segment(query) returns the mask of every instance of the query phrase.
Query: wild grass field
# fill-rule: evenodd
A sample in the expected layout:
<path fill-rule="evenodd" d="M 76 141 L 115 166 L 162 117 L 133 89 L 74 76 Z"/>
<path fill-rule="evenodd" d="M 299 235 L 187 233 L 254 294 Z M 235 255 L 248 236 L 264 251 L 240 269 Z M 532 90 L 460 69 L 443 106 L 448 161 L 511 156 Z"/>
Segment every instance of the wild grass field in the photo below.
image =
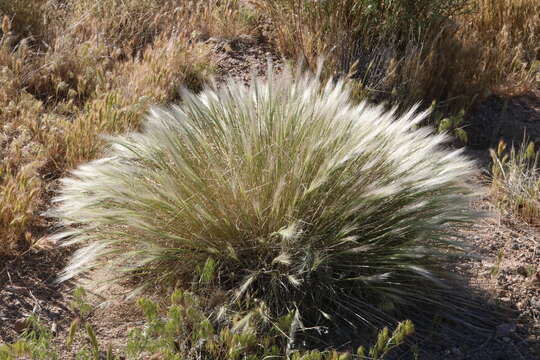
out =
<path fill-rule="evenodd" d="M 539 180 L 537 147 L 540 133 L 540 1 L 529 0 L 0 0 L 0 359 L 34 358 L 39 359 L 267 359 L 423 358 L 428 359 L 534 359 L 540 356 Z"/>

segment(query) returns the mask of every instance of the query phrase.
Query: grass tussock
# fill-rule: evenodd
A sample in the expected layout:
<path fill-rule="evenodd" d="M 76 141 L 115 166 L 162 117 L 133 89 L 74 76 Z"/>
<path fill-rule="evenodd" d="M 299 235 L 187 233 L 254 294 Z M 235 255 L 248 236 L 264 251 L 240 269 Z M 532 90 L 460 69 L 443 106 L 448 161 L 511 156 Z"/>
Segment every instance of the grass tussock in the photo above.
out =
<path fill-rule="evenodd" d="M 51 182 L 66 170 L 99 154 L 103 145 L 101 135 L 120 133 L 138 128 L 140 116 L 150 103 L 164 103 L 179 99 L 179 87 L 199 89 L 214 67 L 207 47 L 200 40 L 201 34 L 234 36 L 238 32 L 245 31 L 248 23 L 237 10 L 237 1 L 188 1 L 180 3 L 170 0 L 148 1 L 121 1 L 117 0 L 95 1 L 79 0 L 67 2 L 55 1 L 1 0 L 0 13 L 3 18 L 0 42 L 0 138 L 0 204 L 1 247 L 3 253 L 14 254 L 27 249 L 37 238 L 41 221 L 39 214 L 44 208 L 51 190 Z M 232 14 L 226 24 L 216 20 L 224 13 Z"/>
<path fill-rule="evenodd" d="M 513 146 L 507 151 L 505 142 L 501 141 L 497 150 L 491 150 L 492 164 L 490 193 L 495 204 L 501 209 L 510 215 L 515 216 L 531 224 L 537 225 L 540 214 L 540 174 L 538 168 L 538 154 L 534 149 L 534 142 L 529 143 L 523 142 L 519 149 Z"/>
<path fill-rule="evenodd" d="M 54 214 L 68 230 L 57 238 L 67 238 L 66 244 L 81 244 L 64 273 L 64 280 L 95 267 L 112 266 L 112 273 L 146 279 L 145 285 L 190 286 L 197 268 L 205 274 L 203 283 L 226 290 L 230 300 L 246 304 L 257 298 L 276 316 L 298 309 L 305 324 L 317 325 L 326 320 L 377 325 L 391 323 L 391 315 L 409 307 L 422 314 L 429 308 L 456 294 L 443 285 L 446 278 L 442 267 L 460 245 L 450 239 L 449 225 L 470 221 L 473 217 L 469 208 L 470 188 L 461 181 L 471 174 L 471 164 L 460 153 L 441 150 L 444 135 L 432 135 L 429 129 L 413 129 L 427 114 L 415 115 L 414 108 L 401 117 L 367 105 L 352 106 L 349 91 L 341 80 L 321 86 L 317 77 L 307 74 L 287 75 L 252 82 L 250 88 L 232 81 L 219 89 L 207 88 L 198 96 L 185 92 L 181 106 L 153 110 L 141 132 L 112 138 L 105 158 L 80 166 L 63 183 Z"/>
<path fill-rule="evenodd" d="M 328 74 L 346 75 L 355 81 L 357 96 L 378 101 L 384 100 L 407 107 L 420 101 L 428 105 L 435 100 L 449 111 L 457 111 L 495 91 L 519 92 L 534 86 L 538 64 L 540 3 L 534 0 L 511 0 L 385 1 L 371 2 L 359 0 L 321 1 L 289 0 L 265 1 L 259 0 L 258 5 L 268 13 L 273 25 L 273 38 L 278 48 L 288 56 L 302 60 L 313 69 L 320 54 L 328 54 L 327 65 Z"/>

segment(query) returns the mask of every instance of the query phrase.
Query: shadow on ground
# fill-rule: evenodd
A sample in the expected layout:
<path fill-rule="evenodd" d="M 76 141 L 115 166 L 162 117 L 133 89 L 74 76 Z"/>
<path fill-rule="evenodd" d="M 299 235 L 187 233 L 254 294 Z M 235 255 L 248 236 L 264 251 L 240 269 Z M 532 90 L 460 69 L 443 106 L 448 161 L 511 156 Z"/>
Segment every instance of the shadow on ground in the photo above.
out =
<path fill-rule="evenodd" d="M 38 315 L 43 322 L 49 326 L 60 327 L 67 326 L 73 314 L 68 307 L 68 300 L 66 296 L 70 293 L 70 284 L 66 283 L 59 284 L 55 282 L 57 276 L 60 270 L 64 265 L 68 257 L 65 249 L 35 252 L 30 251 L 24 255 L 14 258 L 0 258 L 0 342 L 13 342 L 25 327 L 25 319 L 32 314 Z"/>
<path fill-rule="evenodd" d="M 469 146 L 474 150 L 486 149 L 496 147 L 500 139 L 504 139 L 508 144 L 521 144 L 525 134 L 531 140 L 540 145 L 540 94 L 532 92 L 523 95 L 503 98 L 495 95 L 490 96 L 484 101 L 476 105 L 468 114 L 465 120 L 467 125 L 466 130 L 469 136 Z"/>

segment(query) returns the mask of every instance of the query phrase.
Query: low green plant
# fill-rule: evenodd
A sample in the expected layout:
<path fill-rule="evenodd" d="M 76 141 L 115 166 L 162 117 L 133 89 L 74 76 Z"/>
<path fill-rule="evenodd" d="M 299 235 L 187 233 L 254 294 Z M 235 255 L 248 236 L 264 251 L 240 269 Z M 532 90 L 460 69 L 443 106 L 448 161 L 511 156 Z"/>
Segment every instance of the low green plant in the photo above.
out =
<path fill-rule="evenodd" d="M 171 296 L 170 306 L 164 310 L 154 302 L 146 298 L 140 298 L 137 302 L 145 317 L 144 325 L 128 331 L 126 347 L 114 349 L 110 346 L 103 346 L 90 323 L 76 319 L 70 327 L 65 345 L 53 342 L 52 332 L 40 323 L 38 318 L 34 316 L 28 319 L 28 329 L 22 335 L 20 340 L 13 344 L 0 346 L 0 360 L 11 360 L 29 356 L 33 359 L 49 360 L 62 358 L 65 350 L 71 351 L 75 339 L 80 340 L 75 351 L 75 358 L 81 360 L 94 360 L 145 359 L 149 356 L 160 360 L 196 359 L 235 360 L 244 359 L 287 358 L 295 360 L 340 360 L 345 359 L 382 360 L 394 349 L 404 344 L 405 340 L 414 333 L 414 327 L 411 321 L 401 322 L 392 333 L 386 328 L 380 331 L 376 342 L 367 349 L 362 345 L 354 354 L 345 352 L 291 349 L 287 348 L 289 329 L 293 323 L 291 314 L 284 316 L 276 323 L 269 323 L 265 321 L 263 312 L 257 309 L 217 321 L 216 315 L 207 315 L 201 299 L 189 292 L 175 291 Z"/>
<path fill-rule="evenodd" d="M 82 287 L 77 287 L 73 292 L 73 299 L 70 303 L 71 310 L 75 312 L 80 318 L 85 319 L 90 315 L 93 309 L 91 305 L 87 301 L 87 294 L 86 290 Z"/>
<path fill-rule="evenodd" d="M 53 332 L 47 327 L 42 324 L 36 315 L 32 315 L 25 320 L 25 329 L 21 335 L 21 339 L 13 344 L 7 345 L 0 345 L 0 360 L 5 360 L 18 359 L 26 355 L 36 360 L 52 360 L 59 359 L 59 355 L 52 346 Z"/>
<path fill-rule="evenodd" d="M 532 264 L 529 264 L 526 269 L 526 272 L 527 278 L 532 279 L 533 279 L 534 275 L 537 273 L 536 266 Z"/>
<path fill-rule="evenodd" d="M 67 279 L 92 268 L 111 266 L 111 273 L 139 279 L 141 287 L 158 285 L 189 288 L 193 282 L 193 271 L 212 260 L 213 281 L 198 281 L 226 292 L 229 304 L 241 308 L 255 299 L 266 304 L 270 318 L 278 318 L 297 308 L 306 327 L 328 324 L 374 328 L 385 326 L 408 310 L 429 315 L 431 305 L 453 308 L 452 299 L 461 299 L 460 291 L 446 284 L 445 263 L 450 263 L 460 245 L 449 225 L 458 226 L 474 219 L 468 203 L 473 193 L 465 181 L 472 173 L 472 164 L 459 151 L 449 152 L 440 147 L 446 136 L 414 126 L 425 119 L 428 113 L 415 114 L 415 108 L 401 116 L 364 104 L 352 105 L 348 89 L 341 80 L 320 84 L 318 77 L 308 73 L 269 75 L 269 80 L 254 79 L 249 87 L 233 81 L 219 87 L 207 87 L 197 96 L 185 90 L 181 106 L 154 108 L 141 132 L 112 138 L 105 158 L 81 166 L 63 181 L 53 214 L 68 231 L 56 236 L 65 244 L 81 245 L 61 277 Z"/>
<path fill-rule="evenodd" d="M 432 118 L 433 123 L 436 125 L 439 132 L 447 132 L 451 134 L 461 141 L 461 142 L 466 144 L 468 140 L 468 136 L 465 130 L 463 125 L 465 114 L 465 110 L 463 109 L 456 114 L 445 116 L 444 113 L 438 110 L 436 101 L 433 101 L 431 106 Z"/>
<path fill-rule="evenodd" d="M 499 250 L 497 256 L 496 261 L 490 272 L 492 278 L 496 278 L 499 274 L 500 272 L 501 266 L 504 256 L 504 252 L 501 248 L 501 250 Z"/>

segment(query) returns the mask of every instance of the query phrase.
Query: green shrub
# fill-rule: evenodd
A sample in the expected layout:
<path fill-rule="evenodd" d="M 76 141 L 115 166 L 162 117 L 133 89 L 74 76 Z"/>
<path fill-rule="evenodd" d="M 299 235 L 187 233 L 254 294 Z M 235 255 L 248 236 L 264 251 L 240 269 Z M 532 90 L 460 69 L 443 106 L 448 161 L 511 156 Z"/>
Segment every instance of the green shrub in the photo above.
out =
<path fill-rule="evenodd" d="M 273 316 L 281 316 L 297 308 L 305 326 L 331 322 L 376 325 L 387 324 L 398 311 L 408 308 L 425 315 L 430 306 L 452 297 L 453 288 L 444 286 L 444 268 L 461 244 L 454 242 L 451 227 L 472 219 L 469 203 L 471 191 L 464 181 L 471 175 L 471 164 L 459 151 L 451 152 L 441 149 L 445 135 L 433 135 L 429 129 L 415 127 L 428 113 L 415 114 L 415 108 L 399 117 L 378 107 L 350 104 L 348 88 L 340 80 L 321 85 L 317 77 L 308 74 L 286 75 L 253 81 L 250 88 L 232 81 L 219 88 L 206 88 L 199 96 L 185 91 L 182 105 L 152 110 L 142 132 L 111 138 L 107 157 L 79 167 L 70 178 L 64 178 L 54 214 L 68 231 L 56 237 L 66 244 L 82 244 L 61 277 L 65 280 L 91 268 L 111 266 L 111 274 L 139 278 L 144 284 L 189 287 L 196 280 L 201 287 L 220 287 L 239 307 L 255 300 L 264 302 Z M 195 268 L 207 273 L 196 277 Z"/>

